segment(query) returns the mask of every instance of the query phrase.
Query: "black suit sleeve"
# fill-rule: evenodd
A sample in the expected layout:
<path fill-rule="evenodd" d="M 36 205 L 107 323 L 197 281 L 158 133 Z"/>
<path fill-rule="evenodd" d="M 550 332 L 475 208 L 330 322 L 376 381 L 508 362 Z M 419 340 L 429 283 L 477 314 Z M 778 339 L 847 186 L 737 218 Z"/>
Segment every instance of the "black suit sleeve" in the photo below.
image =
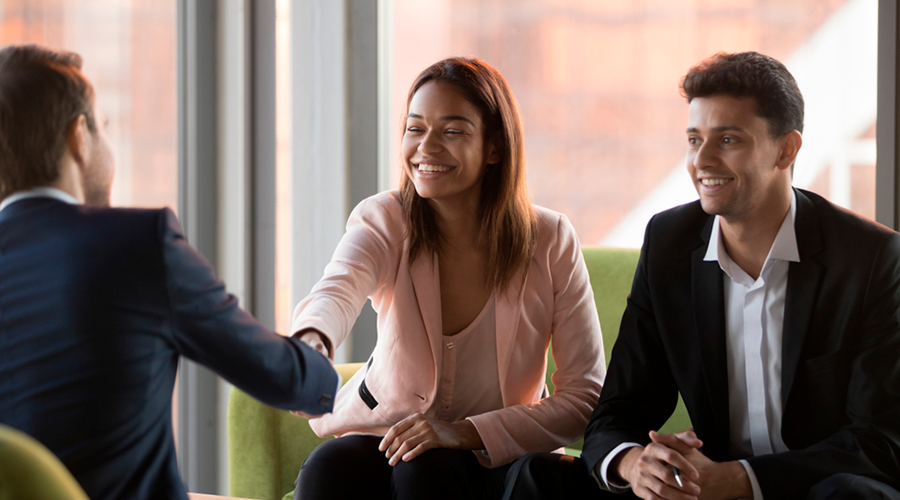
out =
<path fill-rule="evenodd" d="M 237 299 L 226 291 L 223 283 L 217 279 L 209 263 L 187 243 L 175 215 L 167 208 L 161 212 L 158 232 L 161 244 L 162 267 L 167 290 L 171 320 L 171 338 L 181 354 L 208 367 L 237 387 L 268 405 L 284 409 L 299 410 L 315 415 L 331 412 L 339 378 L 327 358 L 296 339 L 281 336 L 266 329 L 254 318 L 239 307 Z"/>
<path fill-rule="evenodd" d="M 616 447 L 623 442 L 635 442 L 646 446 L 650 441 L 648 434 L 650 429 L 659 429 L 673 412 L 677 403 L 677 388 L 673 379 L 655 319 L 649 286 L 649 268 L 648 261 L 654 250 L 650 246 L 652 219 L 645 233 L 645 239 L 617 339 L 612 352 L 607 377 L 597 405 L 586 428 L 582 457 L 590 471 Z"/>
<path fill-rule="evenodd" d="M 815 365 L 814 375 L 819 380 L 842 379 L 841 372 L 849 369 L 849 382 L 846 397 L 846 414 L 848 423 L 826 439 L 806 448 L 747 459 L 756 474 L 765 500 L 805 497 L 810 487 L 829 476 L 841 472 L 853 473 L 873 478 L 897 487 L 900 480 L 900 251 L 900 235 L 892 233 L 884 241 L 869 268 L 863 298 L 863 321 L 858 332 L 852 332 L 855 341 L 833 353 L 807 362 Z M 816 415 L 817 408 L 808 408 L 809 415 Z"/>

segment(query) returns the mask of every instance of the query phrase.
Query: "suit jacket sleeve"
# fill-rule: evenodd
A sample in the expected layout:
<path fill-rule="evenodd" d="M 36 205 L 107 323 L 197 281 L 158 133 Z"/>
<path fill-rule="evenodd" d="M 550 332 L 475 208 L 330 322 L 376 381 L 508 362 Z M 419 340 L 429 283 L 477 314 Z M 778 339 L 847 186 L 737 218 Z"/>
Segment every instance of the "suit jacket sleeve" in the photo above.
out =
<path fill-rule="evenodd" d="M 897 487 L 900 476 L 900 353 L 900 235 L 894 233 L 884 240 L 868 270 L 867 284 L 863 294 L 863 324 L 859 325 L 859 332 L 849 332 L 857 341 L 842 347 L 836 352 L 806 361 L 821 367 L 816 378 L 827 380 L 830 370 L 846 370 L 849 361 L 850 378 L 846 396 L 846 415 L 849 422 L 832 435 L 809 447 L 776 454 L 749 458 L 748 462 L 754 470 L 766 500 L 803 497 L 813 485 L 831 475 L 842 472 L 858 474 L 877 479 Z M 809 407 L 809 414 L 815 416 L 817 409 Z"/>
<path fill-rule="evenodd" d="M 237 299 L 226 291 L 223 283 L 217 279 L 209 263 L 187 243 L 175 216 L 169 209 L 164 209 L 160 216 L 158 231 L 161 248 L 161 261 L 169 303 L 171 330 L 168 332 L 178 351 L 187 357 L 210 368 L 232 384 L 266 404 L 283 409 L 298 410 L 313 414 L 322 414 L 332 410 L 338 378 L 328 359 L 298 340 L 281 336 L 265 328 L 254 318 L 239 307 Z"/>
<path fill-rule="evenodd" d="M 649 285 L 651 279 L 649 262 L 657 250 L 653 245 L 652 238 L 655 216 L 648 224 L 631 292 L 628 298 L 619 333 L 611 355 L 609 370 L 599 402 L 593 413 L 587 426 L 582 457 L 590 471 L 621 443 L 632 442 L 645 445 L 650 442 L 648 430 L 659 429 L 673 412 L 677 401 L 677 391 L 656 323 Z"/>

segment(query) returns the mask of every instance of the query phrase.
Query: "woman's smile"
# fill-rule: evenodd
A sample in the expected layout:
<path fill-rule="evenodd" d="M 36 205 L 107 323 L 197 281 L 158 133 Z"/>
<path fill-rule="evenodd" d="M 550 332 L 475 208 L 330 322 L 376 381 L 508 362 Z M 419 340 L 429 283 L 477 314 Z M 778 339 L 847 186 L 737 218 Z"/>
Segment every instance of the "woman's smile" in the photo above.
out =
<path fill-rule="evenodd" d="M 437 174 L 441 174 L 449 172 L 455 169 L 456 167 L 447 165 L 424 163 L 415 164 L 416 172 L 421 176 L 427 178 L 433 178 L 437 176 Z"/>
<path fill-rule="evenodd" d="M 402 145 L 402 149 L 408 173 L 415 185 L 418 195 L 434 202 L 453 201 L 475 206 L 479 198 L 481 183 L 486 167 L 493 154 L 492 144 L 485 140 L 485 127 L 479 109 L 455 86 L 440 82 L 429 82 L 420 87 L 410 102 Z"/>

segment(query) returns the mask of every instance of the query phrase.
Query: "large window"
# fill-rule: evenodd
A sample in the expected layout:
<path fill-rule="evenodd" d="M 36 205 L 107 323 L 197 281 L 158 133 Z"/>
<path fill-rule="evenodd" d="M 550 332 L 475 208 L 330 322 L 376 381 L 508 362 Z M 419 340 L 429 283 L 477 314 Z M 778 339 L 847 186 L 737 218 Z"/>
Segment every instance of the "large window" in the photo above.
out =
<path fill-rule="evenodd" d="M 294 296 L 291 296 L 291 202 L 290 195 L 291 177 L 290 166 L 291 158 L 290 135 L 290 90 L 290 0 L 277 0 L 276 5 L 276 191 L 276 247 L 275 278 L 275 329 L 281 333 L 289 335 Z"/>
<path fill-rule="evenodd" d="M 815 190 L 835 202 L 873 219 L 875 214 L 875 118 L 876 104 L 877 0 L 752 0 L 637 2 L 566 0 L 391 0 L 391 150 L 392 185 L 397 185 L 397 150 L 407 90 L 418 72 L 433 62 L 452 55 L 474 56 L 485 60 L 507 77 L 524 113 L 529 184 L 535 203 L 563 212 L 572 220 L 583 244 L 640 247 L 645 224 L 653 213 L 697 198 L 684 168 L 686 105 L 677 86 L 689 67 L 715 52 L 760 51 L 785 62 L 798 81 L 807 103 L 804 145 L 797 162 L 794 185 Z"/>
<path fill-rule="evenodd" d="M 176 2 L 165 1 L 61 0 L 0 0 L 0 44 L 33 42 L 79 53 L 84 59 L 83 72 L 94 85 L 100 109 L 109 117 L 109 135 L 113 143 L 116 171 L 111 200 L 114 206 L 170 207 L 176 210 L 178 185 L 176 99 Z"/>

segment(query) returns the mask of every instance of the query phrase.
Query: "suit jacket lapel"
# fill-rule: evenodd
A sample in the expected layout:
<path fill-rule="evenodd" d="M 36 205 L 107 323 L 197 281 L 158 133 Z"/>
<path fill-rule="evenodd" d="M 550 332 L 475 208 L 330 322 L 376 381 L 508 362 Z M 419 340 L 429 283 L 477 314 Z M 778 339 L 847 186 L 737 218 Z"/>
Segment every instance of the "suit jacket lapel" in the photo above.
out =
<path fill-rule="evenodd" d="M 435 384 L 440 374 L 440 363 L 442 359 L 442 339 L 443 335 L 441 305 L 439 272 L 437 255 L 422 253 L 410 266 L 410 272 L 412 283 L 433 356 L 435 369 Z"/>
<path fill-rule="evenodd" d="M 728 384 L 727 367 L 725 311 L 723 283 L 723 274 L 717 262 L 704 260 L 712 228 L 713 217 L 711 215 L 702 233 L 703 242 L 692 254 L 692 303 L 698 343 L 697 349 L 700 354 L 703 373 L 714 418 L 721 434 L 727 438 L 729 434 Z"/>
<path fill-rule="evenodd" d="M 823 248 L 818 217 L 812 202 L 800 191 L 795 189 L 797 200 L 797 211 L 795 223 L 795 230 L 800 258 L 800 262 L 792 262 L 789 268 L 784 317 L 782 355 L 782 406 L 784 407 L 792 387 L 816 298 L 825 268 L 817 262 L 814 258 Z"/>

